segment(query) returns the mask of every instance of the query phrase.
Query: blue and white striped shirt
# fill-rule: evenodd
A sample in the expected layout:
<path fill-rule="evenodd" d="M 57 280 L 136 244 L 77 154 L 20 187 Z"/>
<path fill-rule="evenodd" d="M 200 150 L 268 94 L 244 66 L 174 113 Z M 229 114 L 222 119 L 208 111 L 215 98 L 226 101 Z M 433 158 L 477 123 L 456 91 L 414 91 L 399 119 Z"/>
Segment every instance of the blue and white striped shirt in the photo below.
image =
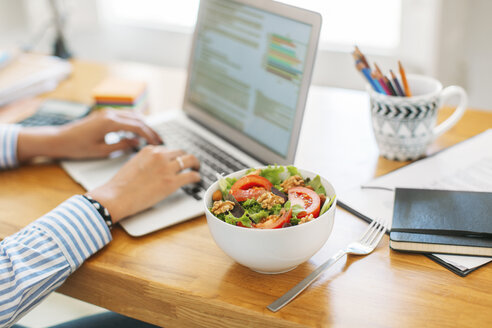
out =
<path fill-rule="evenodd" d="M 83 196 L 73 196 L 53 210 L 35 221 L 15 234 L 6 238 L 0 242 L 0 327 L 8 327 L 12 325 L 49 294 L 62 284 L 69 275 L 73 272 L 89 257 L 111 241 L 111 234 L 103 219 L 92 205 Z M 0 168 L 11 168 L 17 166 L 17 136 L 20 129 L 16 126 L 0 126 Z"/>
<path fill-rule="evenodd" d="M 0 124 L 0 168 L 11 168 L 17 166 L 17 139 L 20 128 L 18 125 L 4 125 Z"/>

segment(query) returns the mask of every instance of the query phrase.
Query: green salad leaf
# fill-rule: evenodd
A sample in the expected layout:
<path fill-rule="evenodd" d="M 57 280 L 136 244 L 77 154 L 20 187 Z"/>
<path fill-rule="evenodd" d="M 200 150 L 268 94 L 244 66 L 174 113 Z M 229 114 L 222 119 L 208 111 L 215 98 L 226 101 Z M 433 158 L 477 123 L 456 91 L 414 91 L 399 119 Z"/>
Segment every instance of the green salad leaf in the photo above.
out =
<path fill-rule="evenodd" d="M 273 206 L 270 211 L 275 215 L 279 215 L 279 214 L 282 209 L 282 205 L 281 204 L 277 204 Z"/>
<path fill-rule="evenodd" d="M 307 185 L 311 186 L 317 194 L 321 194 L 326 195 L 326 191 L 321 182 L 321 179 L 319 175 L 317 175 L 317 176 L 308 182 L 307 181 Z"/>
<path fill-rule="evenodd" d="M 334 195 L 328 202 L 328 198 L 323 205 L 323 206 L 320 211 L 319 215 L 321 215 L 328 211 L 331 206 L 333 203 L 336 197 L 336 195 Z"/>
<path fill-rule="evenodd" d="M 224 198 L 226 198 L 232 186 L 237 180 L 236 178 L 223 178 L 218 181 L 219 188 L 221 191 Z"/>
<path fill-rule="evenodd" d="M 261 205 L 256 199 L 252 198 L 250 199 L 248 199 L 242 203 L 242 207 L 250 214 L 258 213 L 259 212 L 263 209 Z"/>
<path fill-rule="evenodd" d="M 250 218 L 248 216 L 246 212 L 244 213 L 242 217 L 238 218 L 234 217 L 229 211 L 225 216 L 225 222 L 233 225 L 237 225 L 238 222 L 241 222 L 244 226 L 248 227 L 252 227 Z"/>
<path fill-rule="evenodd" d="M 292 202 L 288 201 L 284 204 L 284 209 L 287 210 L 291 209 L 292 207 L 292 216 L 290 220 L 291 225 L 295 225 L 299 224 L 300 220 L 300 219 L 297 218 L 297 215 L 306 210 L 300 205 L 296 204 L 291 207 L 291 203 Z"/>
<path fill-rule="evenodd" d="M 220 220 L 225 221 L 225 215 L 227 214 L 223 213 L 220 213 L 222 214 L 216 214 L 215 216 L 220 219 Z M 209 209 L 211 212 L 212 208 L 212 207 L 210 207 Z"/>
<path fill-rule="evenodd" d="M 290 176 L 294 176 L 296 175 L 301 176 L 301 175 L 297 168 L 293 166 L 287 166 L 286 168 Z"/>
<path fill-rule="evenodd" d="M 250 219 L 254 221 L 255 223 L 259 223 L 262 219 L 268 217 L 269 215 L 269 213 L 265 210 L 263 210 L 256 213 L 251 214 L 251 212 L 249 215 Z"/>
<path fill-rule="evenodd" d="M 301 220 L 297 218 L 291 218 L 290 221 L 291 225 L 298 225 Z"/>
<path fill-rule="evenodd" d="M 273 185 L 278 185 L 282 182 L 282 178 L 280 176 L 281 173 L 284 172 L 284 167 L 276 165 L 274 166 L 269 165 L 267 168 L 261 170 L 260 175 L 260 176 L 264 177 L 270 181 Z"/>
<path fill-rule="evenodd" d="M 297 215 L 302 212 L 305 212 L 305 210 L 301 205 L 297 205 L 297 204 L 292 206 L 292 217 L 296 219 L 297 219 Z"/>
<path fill-rule="evenodd" d="M 245 212 L 249 217 L 250 219 L 256 223 L 258 223 L 264 218 L 269 216 L 269 212 L 262 208 L 261 204 L 256 200 L 256 199 L 253 198 L 249 199 L 245 200 L 247 201 L 242 202 L 241 206 L 244 208 Z"/>
<path fill-rule="evenodd" d="M 254 168 L 249 168 L 245 173 L 244 175 L 247 175 L 252 172 L 256 171 L 256 169 Z"/>

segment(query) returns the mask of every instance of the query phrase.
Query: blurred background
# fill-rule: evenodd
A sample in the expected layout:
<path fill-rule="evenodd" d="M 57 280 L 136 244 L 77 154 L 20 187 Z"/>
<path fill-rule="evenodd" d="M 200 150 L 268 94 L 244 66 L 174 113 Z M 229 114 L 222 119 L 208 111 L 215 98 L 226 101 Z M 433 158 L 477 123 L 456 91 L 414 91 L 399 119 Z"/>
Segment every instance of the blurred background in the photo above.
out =
<path fill-rule="evenodd" d="M 313 84 L 358 89 L 364 88 L 363 80 L 355 69 L 350 53 L 356 43 L 372 63 L 376 61 L 383 69 L 396 69 L 396 60 L 401 59 L 408 73 L 417 73 L 433 76 L 441 80 L 444 86 L 454 84 L 463 86 L 468 92 L 470 99 L 469 107 L 492 109 L 492 99 L 489 95 L 492 84 L 492 64 L 488 63 L 492 55 L 492 21 L 489 16 L 492 11 L 492 0 L 285 0 L 284 2 L 319 12 L 323 15 L 323 26 L 313 80 Z M 74 57 L 99 61 L 111 61 L 118 60 L 142 62 L 158 65 L 185 68 L 199 0 L 166 1 L 162 0 L 65 0 L 56 2 L 65 21 L 64 29 L 67 45 Z M 51 53 L 55 28 L 50 24 L 52 14 L 48 0 L 0 0 L 0 49 L 10 49 L 14 47 L 27 47 L 36 52 Z"/>

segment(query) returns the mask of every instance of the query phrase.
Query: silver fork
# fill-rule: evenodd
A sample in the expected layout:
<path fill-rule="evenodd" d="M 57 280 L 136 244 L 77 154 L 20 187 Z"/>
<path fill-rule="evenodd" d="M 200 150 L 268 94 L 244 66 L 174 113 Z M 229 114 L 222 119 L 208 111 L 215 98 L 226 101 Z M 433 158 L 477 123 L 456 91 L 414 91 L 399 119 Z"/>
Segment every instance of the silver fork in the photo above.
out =
<path fill-rule="evenodd" d="M 371 223 L 365 232 L 361 236 L 359 240 L 351 243 L 344 249 L 340 250 L 333 256 L 320 266 L 303 280 L 282 296 L 266 307 L 271 311 L 276 312 L 285 306 L 303 291 L 325 271 L 345 255 L 347 254 L 360 255 L 366 255 L 372 252 L 379 243 L 387 229 L 388 225 L 387 219 L 381 223 L 381 220 L 375 219 Z"/>

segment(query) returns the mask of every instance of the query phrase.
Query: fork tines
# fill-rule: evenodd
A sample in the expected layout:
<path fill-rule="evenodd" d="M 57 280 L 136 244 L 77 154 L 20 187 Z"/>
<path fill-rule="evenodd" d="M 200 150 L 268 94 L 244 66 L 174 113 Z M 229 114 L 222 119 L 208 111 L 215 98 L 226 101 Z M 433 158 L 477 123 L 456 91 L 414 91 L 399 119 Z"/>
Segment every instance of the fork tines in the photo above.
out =
<path fill-rule="evenodd" d="M 366 230 L 362 235 L 360 239 L 360 242 L 365 244 L 368 245 L 373 245 L 373 243 L 377 243 L 381 238 L 384 233 L 386 232 L 387 228 L 387 220 L 383 220 L 379 218 L 375 218 L 371 223 Z"/>

